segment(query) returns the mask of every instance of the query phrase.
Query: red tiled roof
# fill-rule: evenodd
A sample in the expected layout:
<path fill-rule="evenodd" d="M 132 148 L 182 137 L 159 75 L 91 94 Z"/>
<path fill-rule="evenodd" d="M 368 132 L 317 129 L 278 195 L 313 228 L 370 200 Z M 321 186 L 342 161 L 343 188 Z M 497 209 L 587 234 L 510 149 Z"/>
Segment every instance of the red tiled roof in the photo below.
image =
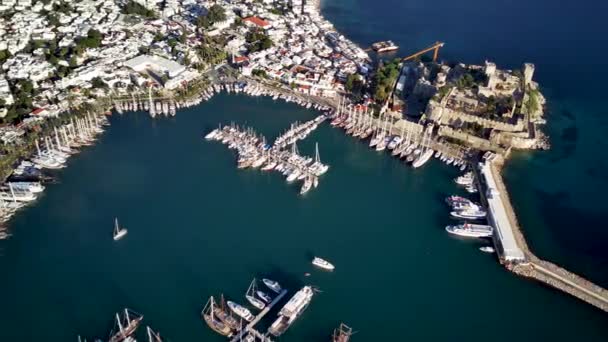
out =
<path fill-rule="evenodd" d="M 234 62 L 237 63 L 241 63 L 246 61 L 250 59 L 246 56 L 238 56 L 234 58 Z"/>
<path fill-rule="evenodd" d="M 249 22 L 263 28 L 266 27 L 270 26 L 270 24 L 269 22 L 257 17 L 246 17 L 248 18 L 244 18 L 243 21 L 248 22 Z"/>
<path fill-rule="evenodd" d="M 31 113 L 31 114 L 36 115 L 37 115 L 45 111 L 47 109 L 43 108 L 38 108 L 34 109 Z"/>

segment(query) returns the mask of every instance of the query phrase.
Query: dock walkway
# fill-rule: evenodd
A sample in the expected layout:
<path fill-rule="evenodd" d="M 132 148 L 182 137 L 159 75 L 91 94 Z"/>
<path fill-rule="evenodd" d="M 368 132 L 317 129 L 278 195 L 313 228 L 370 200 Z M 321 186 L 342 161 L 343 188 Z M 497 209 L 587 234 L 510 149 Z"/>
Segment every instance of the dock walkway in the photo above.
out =
<path fill-rule="evenodd" d="M 253 328 L 287 293 L 287 289 L 283 289 L 280 294 L 256 316 L 253 321 L 252 321 L 243 329 L 236 335 L 232 338 L 231 342 L 237 342 L 241 341 L 244 336 L 248 333 L 253 333 L 256 337 L 262 341 L 266 341 L 270 342 L 270 339 Z"/>
<path fill-rule="evenodd" d="M 507 242 L 523 252 L 524 260 L 517 258 L 509 261 L 503 246 L 505 243 L 504 236 L 500 235 L 496 236 L 497 248 L 501 261 L 508 269 L 519 275 L 532 278 L 561 290 L 601 309 L 608 312 L 608 291 L 593 283 L 559 266 L 539 258 L 530 251 L 516 217 L 515 212 L 511 204 L 508 193 L 500 172 L 503 161 L 501 157 L 496 160 L 486 161 L 486 172 L 478 172 L 477 175 L 484 178 L 484 182 L 480 182 L 481 189 L 487 189 L 487 178 L 492 178 L 497 194 L 500 199 L 499 203 L 507 216 L 501 219 L 509 221 L 500 228 L 508 228 L 514 238 Z M 480 190 L 483 204 L 488 204 L 488 194 L 484 191 Z M 472 170 L 478 171 L 477 167 Z"/>

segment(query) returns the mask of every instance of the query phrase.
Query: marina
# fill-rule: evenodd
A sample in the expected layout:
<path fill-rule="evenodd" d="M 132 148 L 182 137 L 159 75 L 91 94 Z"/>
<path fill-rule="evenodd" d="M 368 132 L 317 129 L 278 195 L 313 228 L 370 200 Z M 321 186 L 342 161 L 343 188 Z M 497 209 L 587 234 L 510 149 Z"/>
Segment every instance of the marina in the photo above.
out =
<path fill-rule="evenodd" d="M 291 143 L 291 151 L 281 149 L 281 144 L 271 146 L 266 142 L 266 138 L 258 135 L 251 129 L 242 129 L 237 126 L 231 125 L 218 128 L 205 135 L 204 139 L 219 141 L 238 152 L 237 168 L 241 169 L 250 168 L 256 169 L 260 167 L 262 171 L 274 171 L 282 173 L 286 178 L 287 183 L 291 183 L 297 180 L 303 181 L 299 195 L 303 195 L 319 185 L 319 177 L 328 172 L 329 166 L 321 162 L 319 152 L 318 143 L 315 147 L 315 158 L 301 156 L 298 150 L 295 138 Z M 308 133 L 315 128 L 311 126 L 306 129 Z M 284 140 L 285 134 L 278 139 Z M 321 122 L 322 120 L 315 119 L 314 122 Z"/>
<path fill-rule="evenodd" d="M 209 295 L 220 291 L 240 305 L 249 305 L 244 295 L 251 279 L 247 275 L 258 276 L 257 289 L 274 298 L 276 294 L 260 281 L 263 275 L 291 291 L 254 327 L 261 332 L 278 317 L 273 313 L 305 283 L 321 286 L 323 294 L 313 296 L 313 305 L 281 336 L 281 340 L 299 342 L 330 339 L 331 331 L 343 320 L 358 331 L 350 340 L 357 341 L 397 338 L 391 328 L 407 320 L 409 328 L 399 336 L 413 341 L 424 335 L 433 340 L 473 337 L 458 321 L 442 320 L 440 324 L 451 332 L 447 335 L 427 323 L 437 319 L 437 311 L 480 317 L 476 334 L 490 335 L 502 325 L 484 314 L 490 304 L 515 314 L 523 305 L 527 308 L 518 330 L 496 338 L 502 342 L 542 329 L 548 338 L 571 335 L 573 327 L 587 331 L 603 328 L 604 319 L 591 307 L 531 282 L 521 280 L 498 267 L 493 255 L 485 255 L 476 248 L 482 245 L 448 238 L 444 226 L 453 223 L 442 200 L 448 194 L 456 193 L 482 205 L 475 195 L 468 195 L 451 181 L 461 173 L 443 163 L 427 162 L 422 173 L 403 166 L 401 161 L 357 143 L 325 122 L 307 139 L 297 142 L 300 149 L 313 152 L 318 140 L 322 161 L 331 164 L 313 201 L 302 201 L 285 184 L 285 178 L 235 170 L 235 158 L 216 143 L 201 143 L 201 133 L 213 131 L 226 115 L 240 127 L 254 126 L 259 133 L 269 137 L 277 136 L 294 121 L 305 122 L 317 116 L 295 106 L 246 97 L 237 100 L 223 93 L 201 108 L 183 110 L 176 121 L 151 119 L 146 113 L 110 116 L 111 126 L 99 143 L 70 158 L 70 166 L 54 175 L 61 185 L 49 184 L 33 206 L 21 211 L 11 220 L 12 239 L 3 242 L 1 265 L 9 276 L 30 281 L 1 283 L 2 292 L 13 294 L 5 299 L 1 317 L 16 323 L 0 332 L 1 340 L 75 340 L 75 334 L 107 338 L 113 313 L 126 306 L 146 315 L 137 340 L 144 340 L 146 322 L 174 341 L 220 341 L 227 340 L 206 325 L 199 313 Z M 380 288 L 373 306 L 386 313 L 380 321 L 370 323 L 364 313 L 373 307 L 351 299 L 361 294 L 360 288 Z M 436 291 L 432 300 L 419 294 L 448 280 L 461 284 L 459 297 L 450 291 Z M 114 217 L 129 230 L 128 235 L 116 244 L 110 237 Z M 316 255 L 336 264 L 336 272 L 316 271 L 310 260 Z M 198 176 L 186 187 L 167 182 L 167 177 L 182 175 L 187 171 Z M 34 322 L 16 313 L 27 307 L 37 307 L 40 319 Z M 63 293 L 69 293 L 80 303 L 63 305 Z M 77 306 L 80 320 L 70 315 L 57 315 L 58 308 L 72 313 Z M 565 317 L 573 323 L 555 328 L 552 323 Z M 409 269 L 438 270 L 421 277 Z M 76 202 L 84 217 L 72 217 Z M 353 248 L 336 248 L 336 240 Z M 28 246 L 38 249 L 37 254 L 26 253 Z M 46 217 L 47 223 L 38 225 L 37 217 Z M 543 315 L 547 320 L 526 319 Z M 221 307 L 221 297 L 215 296 L 216 304 Z M 26 323 L 37 329 L 23 329 Z M 415 305 L 418 310 L 402 310 Z M 110 168 L 116 176 L 107 177 Z M 29 270 L 24 275 L 16 268 Z M 405 283 L 411 291 L 402 291 Z M 601 341 L 601 335 L 589 341 Z M 492 296 L 497 291 L 506 295 Z"/>

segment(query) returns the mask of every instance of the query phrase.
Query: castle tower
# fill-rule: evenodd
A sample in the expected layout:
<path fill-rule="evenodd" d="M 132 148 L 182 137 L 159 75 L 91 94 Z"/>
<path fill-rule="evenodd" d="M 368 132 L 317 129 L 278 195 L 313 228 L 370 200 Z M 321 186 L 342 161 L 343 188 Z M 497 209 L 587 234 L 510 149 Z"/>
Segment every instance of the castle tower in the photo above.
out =
<path fill-rule="evenodd" d="M 485 66 L 484 71 L 487 77 L 487 88 L 492 89 L 496 86 L 497 80 L 496 75 L 495 77 L 496 67 L 495 63 L 491 62 L 490 62 L 486 60 L 485 62 Z"/>
<path fill-rule="evenodd" d="M 523 67 L 523 69 L 524 81 L 526 85 L 530 84 L 532 81 L 533 76 L 534 74 L 535 68 L 534 64 L 530 63 L 525 63 Z"/>

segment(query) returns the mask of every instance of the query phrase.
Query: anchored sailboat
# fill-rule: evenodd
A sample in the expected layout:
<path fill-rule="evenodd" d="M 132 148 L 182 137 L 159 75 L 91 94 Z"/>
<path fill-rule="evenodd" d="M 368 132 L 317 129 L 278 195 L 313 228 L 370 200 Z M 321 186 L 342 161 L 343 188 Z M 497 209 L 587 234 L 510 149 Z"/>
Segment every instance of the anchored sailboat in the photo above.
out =
<path fill-rule="evenodd" d="M 228 336 L 228 337 L 232 335 L 232 329 L 226 324 L 216 316 L 216 308 L 215 301 L 212 295 L 202 311 L 202 315 L 205 321 L 210 328 L 220 334 L 224 336 Z"/>
<path fill-rule="evenodd" d="M 149 327 L 146 327 L 148 338 L 148 342 L 162 342 L 162 340 L 160 336 L 160 334 L 155 332 L 148 326 Z"/>
<path fill-rule="evenodd" d="M 127 234 L 127 229 L 125 228 L 121 228 L 119 225 L 118 220 L 119 219 L 115 218 L 115 224 L 113 234 L 113 239 L 116 241 L 122 238 Z"/>
<path fill-rule="evenodd" d="M 332 342 L 347 342 L 351 339 L 350 338 L 354 333 L 352 330 L 352 328 L 343 323 L 341 323 L 339 327 L 340 328 L 335 329 L 332 338 Z"/>
<path fill-rule="evenodd" d="M 257 288 L 256 283 L 256 279 L 254 278 L 247 291 L 245 296 L 248 301 L 255 307 L 260 310 L 264 309 L 266 305 L 263 301 L 255 297 L 255 293 Z"/>
<path fill-rule="evenodd" d="M 116 333 L 111 334 L 109 342 L 118 342 L 127 341 L 129 337 L 133 334 L 140 324 L 143 319 L 143 315 L 139 315 L 136 313 L 125 308 L 124 313 L 124 317 L 121 318 L 117 312 L 116 317 L 116 323 L 118 330 Z"/>

